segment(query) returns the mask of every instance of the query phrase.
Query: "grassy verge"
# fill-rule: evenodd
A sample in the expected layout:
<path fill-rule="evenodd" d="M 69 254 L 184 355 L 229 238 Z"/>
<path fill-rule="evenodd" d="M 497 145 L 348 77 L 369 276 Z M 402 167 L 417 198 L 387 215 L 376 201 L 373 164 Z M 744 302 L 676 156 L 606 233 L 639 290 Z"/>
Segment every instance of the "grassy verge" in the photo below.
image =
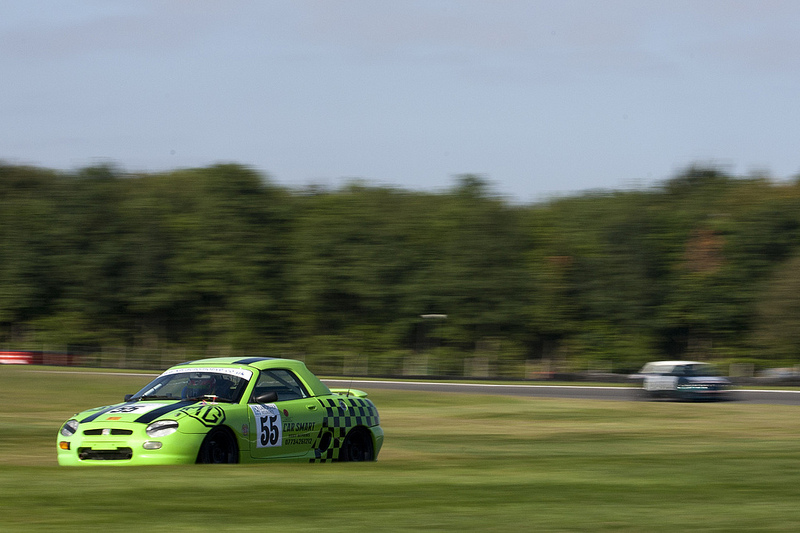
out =
<path fill-rule="evenodd" d="M 30 372 L 20 368 L 0 367 L 0 511 L 4 531 L 113 529 L 117 531 L 158 531 L 261 530 L 320 531 L 358 528 L 367 531 L 495 531 L 522 530 L 565 531 L 794 531 L 800 527 L 800 439 L 800 418 L 795 407 L 728 403 L 706 404 L 584 401 L 378 390 L 369 393 L 380 409 L 387 440 L 378 462 L 369 464 L 284 464 L 133 468 L 57 468 L 54 447 L 59 423 L 81 408 L 114 403 L 147 382 L 147 376 Z"/>

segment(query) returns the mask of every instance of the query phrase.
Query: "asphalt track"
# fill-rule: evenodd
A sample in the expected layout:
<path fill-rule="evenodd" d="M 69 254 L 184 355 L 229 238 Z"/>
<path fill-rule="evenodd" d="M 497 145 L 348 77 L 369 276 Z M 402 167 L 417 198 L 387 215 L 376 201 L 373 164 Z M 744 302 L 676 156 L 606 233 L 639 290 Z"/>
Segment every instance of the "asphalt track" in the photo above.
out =
<path fill-rule="evenodd" d="M 344 379 L 321 379 L 332 388 L 353 388 L 366 390 L 377 389 L 435 392 L 449 392 L 537 397 L 621 401 L 642 401 L 639 388 L 629 387 L 569 385 L 501 384 L 407 381 Z M 748 403 L 787 405 L 800 405 L 800 390 L 761 390 L 738 388 L 732 391 L 730 400 Z M 157 376 L 157 373 L 106 373 L 113 376 Z M 38 370 L 34 372 L 62 373 L 67 371 Z"/>
<path fill-rule="evenodd" d="M 564 385 L 500 384 L 436 382 L 411 381 L 322 379 L 331 388 L 353 388 L 366 390 L 377 389 L 435 392 L 451 392 L 479 394 L 578 399 L 621 401 L 641 401 L 642 397 L 640 389 L 631 387 Z M 800 405 L 800 391 L 786 390 L 755 390 L 742 388 L 732 390 L 730 400 L 749 403 L 789 405 Z"/>

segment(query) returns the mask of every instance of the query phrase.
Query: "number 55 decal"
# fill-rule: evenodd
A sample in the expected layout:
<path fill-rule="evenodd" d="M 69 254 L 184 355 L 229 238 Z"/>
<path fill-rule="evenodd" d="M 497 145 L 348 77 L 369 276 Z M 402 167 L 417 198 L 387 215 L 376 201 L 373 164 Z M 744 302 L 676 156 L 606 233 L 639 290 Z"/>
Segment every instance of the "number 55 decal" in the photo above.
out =
<path fill-rule="evenodd" d="M 258 435 L 256 442 L 258 448 L 282 446 L 282 434 L 281 411 L 273 404 L 259 404 L 257 405 L 250 405 L 255 418 Z"/>

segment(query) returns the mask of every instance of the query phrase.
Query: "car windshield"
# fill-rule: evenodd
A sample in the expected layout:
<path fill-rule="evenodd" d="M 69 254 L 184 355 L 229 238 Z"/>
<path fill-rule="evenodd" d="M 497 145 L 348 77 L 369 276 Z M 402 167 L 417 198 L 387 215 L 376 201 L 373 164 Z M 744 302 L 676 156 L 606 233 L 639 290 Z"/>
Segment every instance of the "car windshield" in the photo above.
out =
<path fill-rule="evenodd" d="M 719 373 L 716 368 L 709 364 L 689 364 L 675 369 L 679 371 L 679 375 L 683 375 L 689 377 L 694 377 L 717 376 Z"/>
<path fill-rule="evenodd" d="M 719 376 L 720 374 L 716 367 L 708 363 L 679 363 L 681 364 L 654 362 L 645 365 L 640 372 L 642 374 L 658 374 L 676 376 L 694 377 Z"/>
<path fill-rule="evenodd" d="M 131 401 L 140 400 L 189 400 L 210 399 L 218 401 L 235 403 L 240 399 L 252 375 L 252 371 L 240 369 L 214 368 L 175 368 L 167 371 L 151 382 L 131 397 Z"/>

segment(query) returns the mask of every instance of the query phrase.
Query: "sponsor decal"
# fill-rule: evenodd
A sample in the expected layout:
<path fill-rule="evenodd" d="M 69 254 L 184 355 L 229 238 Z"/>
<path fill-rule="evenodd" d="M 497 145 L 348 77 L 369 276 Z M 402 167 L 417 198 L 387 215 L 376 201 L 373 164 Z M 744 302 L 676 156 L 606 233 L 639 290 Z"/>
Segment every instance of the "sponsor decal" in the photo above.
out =
<path fill-rule="evenodd" d="M 288 438 L 284 441 L 286 445 L 309 445 L 309 446 L 313 444 L 313 439 L 310 437 L 304 437 L 302 438 Z"/>
<path fill-rule="evenodd" d="M 283 432 L 309 432 L 314 430 L 316 426 L 316 422 L 283 422 Z"/>
<path fill-rule="evenodd" d="M 181 368 L 175 368 L 165 371 L 161 376 L 183 373 L 216 373 L 229 375 L 238 377 L 243 379 L 248 380 L 252 377 L 253 373 L 252 371 L 245 369 L 218 367 L 183 367 Z"/>
<path fill-rule="evenodd" d="M 257 448 L 276 447 L 283 445 L 283 437 L 281 416 L 281 412 L 275 404 L 254 404 L 250 406 L 255 418 L 256 442 Z"/>
<path fill-rule="evenodd" d="M 176 419 L 182 416 L 188 416 L 197 420 L 207 427 L 212 427 L 221 424 L 225 419 L 225 412 L 220 406 L 213 404 L 201 404 L 180 409 L 176 415 Z"/>
<path fill-rule="evenodd" d="M 105 414 L 131 414 L 129 413 L 143 414 L 164 406 L 165 404 L 161 403 L 139 402 L 141 403 L 123 405 L 112 409 L 106 412 Z"/>

